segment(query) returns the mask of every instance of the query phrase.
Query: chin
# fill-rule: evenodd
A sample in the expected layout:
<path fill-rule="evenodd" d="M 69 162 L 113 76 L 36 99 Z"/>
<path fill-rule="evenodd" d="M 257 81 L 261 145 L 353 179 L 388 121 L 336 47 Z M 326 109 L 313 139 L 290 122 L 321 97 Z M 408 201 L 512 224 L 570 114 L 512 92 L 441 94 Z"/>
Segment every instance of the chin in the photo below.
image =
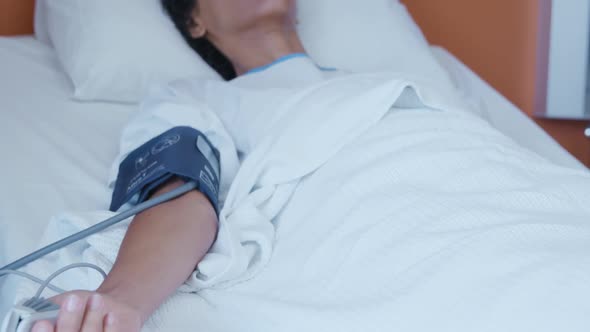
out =
<path fill-rule="evenodd" d="M 270 16 L 281 17 L 289 17 L 295 12 L 296 6 L 296 0 L 258 0 L 260 10 L 259 14 L 266 17 Z"/>
<path fill-rule="evenodd" d="M 290 24 L 294 21 L 296 10 L 296 0 L 231 0 L 234 1 L 240 1 L 240 5 L 241 9 L 236 12 L 232 13 L 233 19 L 226 22 L 228 27 L 229 25 L 232 31 L 236 31 L 240 32 L 259 29 L 276 29 L 277 26 L 284 26 L 285 23 Z"/>

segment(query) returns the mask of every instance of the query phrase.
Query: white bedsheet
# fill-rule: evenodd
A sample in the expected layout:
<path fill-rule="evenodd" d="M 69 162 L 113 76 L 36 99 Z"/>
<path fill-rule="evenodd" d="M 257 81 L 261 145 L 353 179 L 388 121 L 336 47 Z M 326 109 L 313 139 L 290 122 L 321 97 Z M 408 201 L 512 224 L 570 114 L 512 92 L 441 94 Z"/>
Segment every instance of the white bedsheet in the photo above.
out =
<path fill-rule="evenodd" d="M 586 169 L 586 167 L 563 148 L 540 127 L 503 96 L 446 50 L 440 47 L 432 47 L 433 54 L 438 61 L 449 73 L 453 81 L 466 98 L 470 99 L 477 104 L 492 125 L 513 139 L 522 146 L 531 150 L 559 165 L 574 168 Z"/>
<path fill-rule="evenodd" d="M 0 38 L 0 149 L 2 153 L 0 170 L 0 266 L 23 255 L 35 248 L 50 217 L 64 210 L 83 211 L 106 207 L 110 198 L 105 186 L 110 165 L 117 152 L 117 145 L 120 132 L 130 113 L 135 107 L 102 103 L 84 104 L 70 101 L 70 83 L 60 69 L 52 50 L 31 38 Z M 0 290 L 0 316 L 5 309 L 14 286 L 8 285 Z"/>
<path fill-rule="evenodd" d="M 83 211 L 101 209 L 108 205 L 109 194 L 104 187 L 110 163 L 117 153 L 117 144 L 120 130 L 135 107 L 101 103 L 83 104 L 70 101 L 71 85 L 60 69 L 52 51 L 42 44 L 29 37 L 19 38 L 0 38 L 0 149 L 4 152 L 0 169 L 0 263 L 5 263 L 34 249 L 50 217 L 64 210 Z M 548 142 L 541 145 L 533 144 L 537 152 L 556 162 L 581 167 L 576 162 L 543 133 L 539 134 L 539 128 L 522 117 L 517 110 L 491 88 L 478 80 L 474 74 L 464 68 L 451 56 L 446 56 L 447 62 L 442 63 L 460 76 L 457 81 L 476 95 L 482 95 L 486 103 L 499 106 L 490 108 L 490 113 L 502 130 L 509 134 L 522 144 L 540 141 Z M 4 312 L 13 288 L 9 286 L 0 290 L 0 316 Z M 510 124 L 518 121 L 518 130 L 511 129 Z M 504 122 L 498 119 L 511 119 Z"/>
<path fill-rule="evenodd" d="M 214 268 L 199 270 L 212 278 L 206 285 L 187 283 L 188 291 L 200 290 L 199 294 L 172 296 L 164 307 L 158 310 L 144 331 L 184 331 L 197 328 L 207 331 L 433 331 L 559 331 L 586 332 L 590 323 L 590 172 L 556 165 L 515 143 L 477 115 L 465 109 L 462 103 L 420 81 L 406 82 L 386 74 L 347 76 L 315 85 L 280 102 L 273 122 L 264 117 L 241 118 L 238 126 L 227 126 L 247 133 L 242 136 L 254 146 L 234 180 L 221 215 L 220 234 L 211 254 L 201 263 Z M 113 263 L 125 228 L 96 235 L 78 248 L 71 248 L 47 258 L 52 263 L 68 264 L 82 260 L 109 268 Z M 66 218 L 48 228 L 53 241 L 69 233 L 68 228 L 84 228 L 94 223 L 96 219 Z M 58 287 L 94 289 L 98 284 L 83 284 L 92 273 L 81 271 L 61 278 Z M 190 122 L 186 112 L 157 113 L 157 121 L 143 122 L 144 126 L 161 126 L 161 119 Z M 42 260 L 31 265 L 29 271 L 44 277 L 52 272 Z M 426 107 L 416 103 L 409 88 L 413 85 Z M 19 295 L 29 298 L 35 291 L 29 288 Z M 263 137 L 249 128 L 261 128 Z M 203 323 L 202 316 L 214 319 Z"/>

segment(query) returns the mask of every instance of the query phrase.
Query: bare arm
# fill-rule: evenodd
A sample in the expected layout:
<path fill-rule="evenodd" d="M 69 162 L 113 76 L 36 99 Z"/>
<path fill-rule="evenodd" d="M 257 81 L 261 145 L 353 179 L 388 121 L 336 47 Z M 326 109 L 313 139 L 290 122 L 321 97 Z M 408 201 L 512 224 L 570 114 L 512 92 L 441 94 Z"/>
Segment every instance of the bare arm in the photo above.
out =
<path fill-rule="evenodd" d="M 211 204 L 201 192 L 192 191 L 174 200 L 159 205 L 136 216 L 130 225 L 122 244 L 116 261 L 107 278 L 96 292 L 70 292 L 53 299 L 61 306 L 60 313 L 56 327 L 48 322 L 38 323 L 32 331 L 57 331 L 61 332 L 94 331 L 137 331 L 154 311 L 185 282 L 208 251 L 215 239 L 217 228 L 217 217 Z M 181 186 L 183 181 L 175 180 L 160 188 L 153 196 L 157 196 Z M 120 321 L 109 327 L 107 315 L 111 315 Z"/>
<path fill-rule="evenodd" d="M 169 295 L 185 282 L 211 246 L 215 238 L 217 227 L 217 217 L 211 204 L 203 194 L 195 190 L 175 200 L 168 202 L 137 215 L 131 224 L 124 239 L 114 266 L 108 277 L 100 287 L 97 292 L 107 294 L 138 309 L 147 319 Z M 160 195 L 181 186 L 184 182 L 177 180 L 160 188 L 154 196 Z"/>

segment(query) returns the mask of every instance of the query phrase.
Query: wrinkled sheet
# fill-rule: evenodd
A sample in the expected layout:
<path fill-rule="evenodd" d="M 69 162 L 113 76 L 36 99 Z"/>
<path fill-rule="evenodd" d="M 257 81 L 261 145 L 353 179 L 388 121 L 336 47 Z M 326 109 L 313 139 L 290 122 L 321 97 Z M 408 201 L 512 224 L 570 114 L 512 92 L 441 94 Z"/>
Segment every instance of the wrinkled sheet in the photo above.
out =
<path fill-rule="evenodd" d="M 131 113 L 137 110 L 137 106 L 102 103 L 79 103 L 71 100 L 72 88 L 67 76 L 63 73 L 52 49 L 30 37 L 0 38 L 0 148 L 2 152 L 0 172 L 0 266 L 33 251 L 37 247 L 50 218 L 63 211 L 84 211 L 108 208 L 110 192 L 105 185 L 110 164 L 116 156 L 119 136 Z M 15 279 L 0 279 L 0 316 L 4 316 L 14 299 Z"/>
<path fill-rule="evenodd" d="M 267 125 L 269 135 L 262 137 L 237 174 L 222 211 L 222 231 L 232 235 L 203 262 L 215 278 L 191 280 L 156 313 L 145 329 L 163 331 L 198 329 L 206 331 L 256 330 L 263 331 L 369 331 L 422 331 L 429 330 L 458 331 L 553 331 L 557 330 L 586 331 L 590 325 L 590 280 L 590 172 L 558 166 L 523 148 L 493 128 L 488 122 L 419 84 L 413 90 L 428 107 L 404 107 L 395 103 L 411 83 L 369 75 L 326 83 L 301 93 L 280 108 L 279 117 Z M 110 266 L 123 230 L 113 230 L 52 257 L 63 264 L 73 257 Z M 60 229 L 93 223 L 93 215 L 59 217 L 48 228 L 47 239 L 60 234 Z M 62 280 L 62 286 L 85 283 L 83 271 Z M 86 287 L 94 287 L 89 276 Z"/>

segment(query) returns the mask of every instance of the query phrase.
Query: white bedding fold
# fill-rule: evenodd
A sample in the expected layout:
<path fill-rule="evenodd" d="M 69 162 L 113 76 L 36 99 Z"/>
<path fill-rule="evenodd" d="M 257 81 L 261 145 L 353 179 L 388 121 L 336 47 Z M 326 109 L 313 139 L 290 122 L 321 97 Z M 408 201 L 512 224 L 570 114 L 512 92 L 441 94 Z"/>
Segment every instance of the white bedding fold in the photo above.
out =
<path fill-rule="evenodd" d="M 320 331 L 327 330 L 356 331 L 364 330 L 387 331 L 394 327 L 413 332 L 442 326 L 442 330 L 471 331 L 478 319 L 493 321 L 477 305 L 488 306 L 497 317 L 497 326 L 538 326 L 530 321 L 532 311 L 550 312 L 551 304 L 540 304 L 531 291 L 538 290 L 549 299 L 560 298 L 549 283 L 563 273 L 590 272 L 590 174 L 558 167 L 520 147 L 470 112 L 461 112 L 461 103 L 430 90 L 427 83 L 416 84 L 382 75 L 356 75 L 332 80 L 296 92 L 277 109 L 277 118 L 256 125 L 266 134 L 258 137 L 254 149 L 239 168 L 228 133 L 206 108 L 201 108 L 215 143 L 227 160 L 226 179 L 233 179 L 221 212 L 219 239 L 181 291 L 200 292 L 202 299 L 179 294 L 169 301 L 146 328 L 165 331 L 201 326 L 206 330 L 226 330 L 246 325 L 242 330 Z M 122 226 L 92 238 L 65 253 L 77 253 L 84 259 L 110 267 L 125 230 Z M 566 288 L 569 313 L 554 313 L 550 318 L 560 321 L 572 317 L 578 325 L 587 323 L 579 313 L 588 308 L 582 300 L 590 291 L 577 274 Z M 46 233 L 53 237 L 69 227 L 83 228 L 97 221 L 96 216 L 61 218 Z M 174 123 L 186 125 L 195 114 L 162 112 L 155 118 L 176 116 Z M 448 315 L 434 315 L 430 321 L 417 318 L 420 304 L 432 315 L 437 305 Z M 130 150 L 150 137 L 137 136 L 127 145 Z M 40 261 L 30 268 L 41 275 L 48 273 Z M 462 309 L 466 320 L 459 321 L 452 306 Z M 196 317 L 180 316 L 189 308 L 199 313 Z M 508 310 L 508 298 L 517 308 L 513 317 Z M 555 252 L 565 259 L 556 269 Z M 86 277 L 89 289 L 97 282 Z M 194 124 L 203 131 L 203 122 Z M 549 245 L 555 254 L 542 246 Z"/>
<path fill-rule="evenodd" d="M 189 95 L 171 86 L 156 93 L 142 105 L 142 109 L 124 130 L 121 141 L 121 154 L 113 164 L 110 185 L 116 180 L 117 167 L 127 154 L 157 135 L 175 126 L 191 126 L 203 132 L 220 151 L 222 168 L 220 193 L 223 207 L 220 213 L 219 233 L 216 242 L 182 290 L 193 291 L 213 287 L 227 287 L 255 276 L 271 257 L 275 230 L 272 222 L 290 198 L 300 179 L 317 169 L 342 148 L 378 122 L 397 103 L 421 105 L 420 99 L 442 108 L 450 108 L 447 98 L 433 94 L 432 90 L 412 88 L 412 83 L 381 74 L 349 76 L 320 83 L 306 88 L 290 90 L 289 97 L 276 110 L 272 119 L 256 117 L 252 120 L 260 123 L 245 123 L 241 128 L 246 132 L 251 127 L 259 128 L 265 135 L 256 134 L 260 141 L 255 143 L 255 148 L 240 167 L 234 145 L 230 135 L 215 114 L 198 94 Z M 95 243 L 85 250 L 95 251 L 110 263 L 114 261 L 125 232 L 112 232 L 97 235 L 87 242 Z M 101 220 L 94 218 L 61 217 L 60 223 L 70 223 L 79 231 Z M 102 217 L 110 216 L 101 212 Z"/>

